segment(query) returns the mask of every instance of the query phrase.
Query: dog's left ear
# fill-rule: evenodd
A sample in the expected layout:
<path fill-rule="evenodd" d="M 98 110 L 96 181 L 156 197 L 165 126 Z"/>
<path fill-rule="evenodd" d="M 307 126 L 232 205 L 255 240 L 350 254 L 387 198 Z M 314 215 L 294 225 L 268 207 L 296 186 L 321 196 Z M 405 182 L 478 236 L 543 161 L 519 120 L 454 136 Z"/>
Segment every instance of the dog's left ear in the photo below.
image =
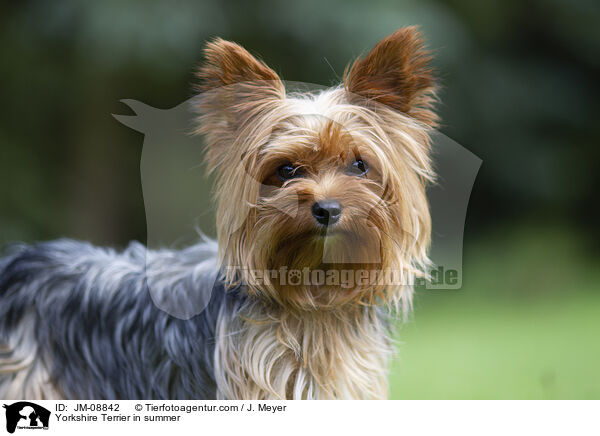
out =
<path fill-rule="evenodd" d="M 205 134 L 209 143 L 207 158 L 213 170 L 226 156 L 230 147 L 240 135 L 241 129 L 248 126 L 249 121 L 277 107 L 285 97 L 285 88 L 277 74 L 263 62 L 253 56 L 245 49 L 236 43 L 218 38 L 206 44 L 205 60 L 197 72 L 200 83 L 196 88 L 200 93 L 194 103 L 194 110 L 200 114 L 200 125 L 195 132 Z"/>
<path fill-rule="evenodd" d="M 358 59 L 346 68 L 344 75 L 344 86 L 351 95 L 359 96 L 367 101 L 375 101 L 389 106 L 416 119 L 421 122 L 432 127 L 436 125 L 438 118 L 433 109 L 436 85 L 432 69 L 430 65 L 431 57 L 429 52 L 425 49 L 421 34 L 416 26 L 410 26 L 398 30 L 382 40 L 364 57 Z"/>

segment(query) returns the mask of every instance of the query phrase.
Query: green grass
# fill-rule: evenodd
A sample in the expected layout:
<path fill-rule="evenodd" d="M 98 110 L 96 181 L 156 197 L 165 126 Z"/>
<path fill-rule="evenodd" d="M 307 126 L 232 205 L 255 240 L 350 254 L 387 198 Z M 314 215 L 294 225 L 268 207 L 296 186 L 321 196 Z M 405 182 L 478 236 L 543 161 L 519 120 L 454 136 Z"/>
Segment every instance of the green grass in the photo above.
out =
<path fill-rule="evenodd" d="M 524 233 L 487 241 L 470 250 L 465 266 L 463 290 L 457 291 L 421 291 L 417 297 L 414 318 L 398 330 L 398 356 L 393 363 L 391 373 L 391 397 L 395 399 L 600 399 L 600 267 L 582 254 L 580 242 L 551 233 L 531 234 Z"/>

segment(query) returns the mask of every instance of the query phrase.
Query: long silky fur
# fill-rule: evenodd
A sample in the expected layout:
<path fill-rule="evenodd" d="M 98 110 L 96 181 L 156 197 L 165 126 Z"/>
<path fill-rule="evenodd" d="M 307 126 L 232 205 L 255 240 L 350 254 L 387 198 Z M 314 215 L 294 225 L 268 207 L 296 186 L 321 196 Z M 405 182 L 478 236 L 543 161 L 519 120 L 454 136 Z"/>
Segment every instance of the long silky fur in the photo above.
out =
<path fill-rule="evenodd" d="M 213 286 L 217 272 L 215 261 L 216 245 L 212 242 L 203 243 L 182 251 L 147 251 L 141 244 L 133 243 L 121 253 L 70 240 L 57 241 L 13 248 L 13 253 L 4 259 L 0 271 L 0 353 L 0 398 L 38 399 L 43 398 L 94 399 L 157 399 L 214 398 L 216 390 L 214 375 L 215 326 L 220 308 L 229 299 L 242 297 Z M 148 286 L 148 278 L 158 275 L 162 278 L 153 283 L 153 294 L 171 294 L 178 289 L 178 300 L 194 299 L 201 295 L 210 295 L 210 302 L 201 314 L 189 320 L 178 319 L 159 309 L 152 300 Z"/>
<path fill-rule="evenodd" d="M 277 399 L 385 399 L 388 393 L 387 384 L 387 367 L 392 350 L 386 313 L 378 309 L 362 307 L 351 313 L 345 311 L 333 312 L 292 313 L 288 311 L 266 313 L 248 300 L 245 304 L 226 314 L 220 324 L 219 337 L 215 362 L 218 376 L 218 398 Z"/>
<path fill-rule="evenodd" d="M 406 314 L 411 309 L 414 278 L 426 276 L 431 224 L 425 189 L 433 179 L 429 133 L 438 119 L 432 109 L 435 89 L 421 39 L 415 28 L 404 28 L 383 40 L 367 56 L 348 67 L 343 85 L 312 94 L 288 94 L 276 73 L 237 44 L 218 39 L 208 44 L 205 63 L 198 73 L 204 84 L 194 106 L 199 115 L 196 133 L 206 136 L 208 167 L 216 174 L 217 242 L 207 240 L 184 250 L 149 250 L 135 242 L 121 252 L 67 240 L 15 247 L 0 263 L 0 397 L 94 399 L 379 399 L 387 397 L 387 370 L 393 348 L 390 327 L 396 314 Z M 256 283 L 250 272 L 280 269 L 375 269 L 396 271 L 402 280 L 394 284 L 368 283 L 346 288 L 336 285 L 286 285 L 271 279 Z M 337 197 L 345 210 L 337 226 L 344 236 L 319 237 L 309 208 L 316 200 Z M 306 177 L 273 183 L 277 165 L 291 160 L 306 171 Z M 366 177 L 353 177 L 344 171 L 353 155 L 366 159 L 372 168 Z M 157 307 L 154 302 L 166 303 L 192 319 L 177 319 Z M 198 316 L 187 308 L 206 306 Z"/>
<path fill-rule="evenodd" d="M 236 399 L 385 398 L 387 393 L 386 370 L 391 349 L 386 312 L 373 307 L 362 307 L 351 313 L 344 311 L 292 313 L 268 306 L 239 289 L 226 291 L 215 279 L 216 245 L 209 241 L 182 251 L 149 251 L 135 242 L 121 253 L 70 240 L 14 247 L 13 254 L 4 259 L 0 273 L 0 344 L 0 399 Z M 211 294 L 210 302 L 202 313 L 188 320 L 177 319 L 158 309 L 151 299 L 147 283 L 149 276 L 161 275 L 160 289 L 153 288 L 153 292 L 172 293 L 176 287 L 184 295 Z"/>

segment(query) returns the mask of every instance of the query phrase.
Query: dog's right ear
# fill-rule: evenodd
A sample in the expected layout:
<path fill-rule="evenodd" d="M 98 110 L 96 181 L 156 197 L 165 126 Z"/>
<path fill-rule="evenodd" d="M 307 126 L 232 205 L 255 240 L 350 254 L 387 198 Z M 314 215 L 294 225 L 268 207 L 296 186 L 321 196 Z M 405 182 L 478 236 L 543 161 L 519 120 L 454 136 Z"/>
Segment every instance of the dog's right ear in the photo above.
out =
<path fill-rule="evenodd" d="M 200 93 L 194 100 L 194 109 L 199 115 L 199 125 L 195 132 L 205 135 L 208 142 L 207 159 L 211 170 L 216 168 L 226 157 L 228 148 L 237 140 L 241 132 L 255 118 L 277 107 L 285 97 L 285 88 L 277 74 L 262 61 L 257 59 L 241 46 L 232 42 L 218 38 L 206 44 L 205 52 L 205 60 L 196 73 L 201 82 L 195 87 Z"/>
<path fill-rule="evenodd" d="M 205 57 L 205 62 L 198 71 L 198 76 L 202 82 L 199 87 L 203 91 L 213 90 L 222 87 L 247 82 L 252 82 L 268 86 L 279 89 L 282 85 L 278 76 L 274 71 L 261 61 L 252 56 L 248 51 L 236 43 L 217 38 L 207 44 L 204 51 Z"/>

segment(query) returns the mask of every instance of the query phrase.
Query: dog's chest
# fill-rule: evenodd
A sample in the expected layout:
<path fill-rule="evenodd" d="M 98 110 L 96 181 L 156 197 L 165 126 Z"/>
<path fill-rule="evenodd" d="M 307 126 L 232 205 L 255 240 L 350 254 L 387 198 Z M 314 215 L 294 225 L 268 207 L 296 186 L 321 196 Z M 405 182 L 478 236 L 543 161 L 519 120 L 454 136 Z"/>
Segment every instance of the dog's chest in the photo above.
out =
<path fill-rule="evenodd" d="M 388 362 L 392 352 L 386 324 L 373 311 L 346 319 L 338 315 L 314 314 L 304 317 L 291 316 L 271 317 L 267 320 L 251 321 L 239 314 L 223 314 L 218 321 L 215 357 L 215 378 L 217 382 L 217 397 L 223 399 L 385 399 L 388 393 L 387 376 Z"/>

